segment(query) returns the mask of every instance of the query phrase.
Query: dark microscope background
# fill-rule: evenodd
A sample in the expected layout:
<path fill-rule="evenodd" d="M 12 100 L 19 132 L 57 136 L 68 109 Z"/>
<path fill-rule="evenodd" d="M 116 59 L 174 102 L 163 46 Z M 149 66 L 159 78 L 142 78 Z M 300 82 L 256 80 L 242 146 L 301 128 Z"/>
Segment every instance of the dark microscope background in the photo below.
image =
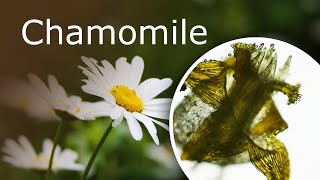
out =
<path fill-rule="evenodd" d="M 144 0 L 132 1 L 2 1 L 0 16 L 2 24 L 0 29 L 1 43 L 1 54 L 0 77 L 14 76 L 23 77 L 30 72 L 34 72 L 44 80 L 49 73 L 55 75 L 68 92 L 82 96 L 84 100 L 95 101 L 100 99 L 84 93 L 80 87 L 83 83 L 81 79 L 86 78 L 76 66 L 83 65 L 80 56 L 88 56 L 99 60 L 106 59 L 113 63 L 119 57 L 127 57 L 129 61 L 137 54 L 145 60 L 145 68 L 143 79 L 154 77 L 161 78 L 169 77 L 173 79 L 173 85 L 160 96 L 165 97 L 172 97 L 176 87 L 187 69 L 203 54 L 214 47 L 227 41 L 243 37 L 261 36 L 274 38 L 288 42 L 298 47 L 319 61 L 320 57 L 320 0 L 274 0 L 264 1 L 242 0 L 235 1 L 229 0 L 173 0 L 151 1 Z M 169 167 L 163 163 L 151 158 L 148 152 L 152 140 L 145 128 L 143 140 L 139 142 L 134 141 L 129 133 L 125 122 L 120 127 L 112 132 L 99 155 L 91 179 L 95 180 L 110 179 L 186 179 L 181 170 L 177 165 L 172 154 L 166 155 L 173 160 L 173 165 Z M 123 45 L 117 40 L 115 45 L 110 45 L 108 38 L 104 45 L 98 45 L 97 35 L 93 39 L 93 45 L 86 45 L 86 39 L 84 35 L 84 45 L 69 46 L 64 40 L 64 45 L 58 45 L 57 34 L 53 33 L 51 45 L 30 46 L 22 40 L 21 31 L 23 24 L 28 20 L 33 18 L 43 20 L 50 18 L 52 24 L 57 24 L 64 28 L 64 38 L 67 33 L 66 27 L 73 24 L 82 26 L 85 34 L 85 27 L 89 25 L 113 25 L 117 31 L 123 26 L 128 24 L 136 28 L 137 32 L 140 25 L 165 25 L 168 29 L 169 34 L 168 45 L 163 45 L 160 35 L 157 45 L 151 45 L 150 33 L 144 45 L 140 45 L 138 39 L 133 45 L 127 46 Z M 6 137 L 15 138 L 21 134 L 26 135 L 39 152 L 42 141 L 45 137 L 54 138 L 57 122 L 40 123 L 29 118 L 22 113 L 6 107 L 0 107 L 1 126 L 0 135 L 0 146 Z M 107 126 L 109 121 L 98 120 L 93 122 L 76 122 L 68 123 L 64 129 L 64 135 L 59 142 L 62 146 L 71 148 L 80 153 L 80 161 L 86 163 L 92 150 Z M 170 43 L 171 37 L 172 19 L 178 19 L 178 43 L 181 35 L 180 24 L 182 18 L 186 18 L 188 32 L 194 25 L 204 25 L 207 30 L 207 44 L 198 46 L 193 44 L 187 37 L 187 45 L 174 45 Z M 40 179 L 34 173 L 14 168 L 2 162 L 0 162 L 0 179 L 16 180 L 21 179 Z M 46 37 L 44 29 L 39 26 L 29 30 L 28 35 L 32 38 Z M 57 179 L 79 179 L 79 174 L 72 172 L 62 172 L 57 174 Z M 170 151 L 169 136 L 165 130 L 158 128 L 161 143 L 167 146 Z"/>

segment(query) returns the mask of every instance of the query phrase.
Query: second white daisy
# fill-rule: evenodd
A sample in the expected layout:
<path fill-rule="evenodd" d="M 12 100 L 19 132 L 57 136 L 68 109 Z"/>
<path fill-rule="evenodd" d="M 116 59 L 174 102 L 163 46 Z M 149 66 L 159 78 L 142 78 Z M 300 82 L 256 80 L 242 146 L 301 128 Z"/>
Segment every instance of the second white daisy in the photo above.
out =
<path fill-rule="evenodd" d="M 172 99 L 170 98 L 154 98 L 157 96 L 172 84 L 172 80 L 169 78 L 162 79 L 152 78 L 146 80 L 139 84 L 144 70 L 144 63 L 141 57 L 133 57 L 132 64 L 127 63 L 126 58 L 119 58 L 116 62 L 115 68 L 106 60 L 101 61 L 102 65 L 101 67 L 96 60 L 92 58 L 82 57 L 83 62 L 88 66 L 87 68 L 79 67 L 88 78 L 82 88 L 86 93 L 102 97 L 108 103 L 108 107 L 105 110 L 110 116 L 114 120 L 112 125 L 115 127 L 120 124 L 124 117 L 127 121 L 128 126 L 132 135 L 135 140 L 142 140 L 142 130 L 138 121 L 142 122 L 149 132 L 156 144 L 159 144 L 159 140 L 157 136 L 157 130 L 154 124 L 155 123 L 168 130 L 168 125 L 152 118 L 168 119 L 170 106 Z"/>
<path fill-rule="evenodd" d="M 53 144 L 53 142 L 49 139 L 45 139 L 43 143 L 43 148 L 41 153 L 37 154 L 33 147 L 29 141 L 25 136 L 20 136 L 17 143 L 11 139 L 6 139 L 5 144 L 2 150 L 5 154 L 2 159 L 6 162 L 16 167 L 25 169 L 29 169 L 37 171 L 46 171 L 48 168 L 49 161 Z M 70 170 L 81 171 L 84 169 L 83 165 L 75 162 L 78 158 L 78 154 L 70 149 L 66 149 L 61 151 L 60 145 L 56 147 L 52 170 L 54 171 L 65 170 Z"/>
<path fill-rule="evenodd" d="M 54 109 L 37 93 L 35 92 L 30 84 L 24 80 L 15 77 L 10 77 L 0 81 L 0 87 L 1 91 L 0 96 L 0 103 L 1 105 L 10 107 L 24 112 L 30 117 L 40 121 L 44 121 L 59 120 L 59 117 L 54 113 Z"/>
<path fill-rule="evenodd" d="M 33 74 L 28 74 L 28 76 L 31 86 L 35 92 L 45 100 L 52 108 L 58 116 L 64 119 L 69 119 L 69 118 L 73 119 L 75 118 L 83 120 L 92 120 L 98 117 L 103 116 L 107 116 L 104 110 L 109 105 L 103 101 L 99 102 L 88 102 L 82 101 L 81 97 L 72 95 L 68 96 L 65 90 L 58 82 L 56 78 L 52 75 L 48 75 L 48 88 L 46 85 L 37 75 Z"/>

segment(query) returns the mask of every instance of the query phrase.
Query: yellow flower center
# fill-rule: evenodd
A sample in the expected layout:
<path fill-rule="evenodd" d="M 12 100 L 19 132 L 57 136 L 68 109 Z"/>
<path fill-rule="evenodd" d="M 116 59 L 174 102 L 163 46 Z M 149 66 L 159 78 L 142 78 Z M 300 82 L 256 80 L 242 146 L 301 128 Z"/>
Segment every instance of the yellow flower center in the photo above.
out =
<path fill-rule="evenodd" d="M 143 109 L 143 104 L 141 99 L 137 96 L 135 91 L 125 86 L 121 85 L 120 86 L 116 86 L 111 89 L 110 92 L 112 94 L 116 101 L 117 105 L 121 106 L 130 112 L 141 112 Z"/>
<path fill-rule="evenodd" d="M 49 164 L 50 159 L 48 158 L 50 157 L 45 157 L 38 155 L 36 155 L 34 160 L 36 163 L 43 164 Z M 56 166 L 55 165 L 55 160 L 53 159 L 52 163 L 52 167 Z"/>

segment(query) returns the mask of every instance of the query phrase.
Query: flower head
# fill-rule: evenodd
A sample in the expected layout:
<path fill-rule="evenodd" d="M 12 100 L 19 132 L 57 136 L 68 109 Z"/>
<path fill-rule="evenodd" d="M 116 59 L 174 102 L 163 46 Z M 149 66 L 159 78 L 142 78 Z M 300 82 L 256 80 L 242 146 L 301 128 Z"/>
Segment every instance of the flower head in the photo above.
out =
<path fill-rule="evenodd" d="M 68 96 L 66 92 L 62 86 L 58 82 L 56 78 L 52 75 L 48 75 L 48 88 L 45 84 L 39 77 L 34 74 L 29 74 L 28 77 L 32 87 L 36 93 L 40 95 L 55 111 L 60 117 L 65 118 L 77 118 L 83 120 L 90 120 L 94 119 L 99 116 L 106 116 L 104 109 L 109 105 L 104 102 L 98 102 L 94 103 L 88 102 L 83 102 L 80 96 Z"/>
<path fill-rule="evenodd" d="M 25 136 L 20 136 L 17 143 L 11 139 L 6 139 L 4 147 L 2 148 L 2 152 L 6 154 L 2 159 L 13 166 L 20 168 L 40 171 L 44 171 L 48 169 L 49 162 L 52 148 L 53 148 L 53 144 L 51 140 L 47 139 L 44 140 L 42 148 L 43 148 L 41 153 L 37 154 L 31 144 Z M 83 165 L 79 164 L 75 162 L 78 158 L 78 154 L 72 150 L 66 149 L 61 152 L 61 148 L 57 145 L 54 156 L 52 169 L 53 171 L 66 170 L 70 170 L 83 171 Z"/>
<path fill-rule="evenodd" d="M 54 112 L 53 108 L 38 94 L 33 90 L 30 84 L 23 80 L 16 78 L 11 77 L 1 81 L 1 85 L 0 87 L 1 91 L 0 96 L 0 104 L 6 106 L 14 108 L 22 111 L 32 118 L 44 121 L 49 120 L 57 120 L 59 119 Z"/>
<path fill-rule="evenodd" d="M 139 121 L 143 123 L 146 127 L 156 144 L 159 144 L 159 140 L 157 136 L 157 130 L 154 124 L 155 123 L 168 130 L 168 126 L 161 122 L 152 118 L 169 119 L 169 110 L 172 98 L 154 98 L 165 90 L 172 84 L 172 80 L 169 78 L 162 79 L 152 78 L 146 80 L 141 83 L 140 82 L 144 68 L 144 63 L 141 57 L 133 57 L 132 64 L 127 63 L 126 58 L 119 58 L 116 62 L 115 68 L 106 60 L 101 61 L 102 66 L 93 58 L 82 57 L 83 62 L 88 66 L 87 68 L 79 67 L 88 78 L 83 82 L 87 83 L 81 87 L 86 93 L 102 97 L 109 104 L 105 111 L 114 120 L 112 124 L 114 128 L 121 123 L 124 117 L 126 119 L 131 133 L 135 140 L 142 140 L 142 130 Z"/>

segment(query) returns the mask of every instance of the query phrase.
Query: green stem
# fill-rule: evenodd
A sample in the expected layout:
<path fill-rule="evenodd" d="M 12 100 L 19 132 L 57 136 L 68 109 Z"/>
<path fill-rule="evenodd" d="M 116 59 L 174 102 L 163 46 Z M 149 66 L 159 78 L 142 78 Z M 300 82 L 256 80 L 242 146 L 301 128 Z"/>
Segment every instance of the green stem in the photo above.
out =
<path fill-rule="evenodd" d="M 57 146 L 58 140 L 60 136 L 64 120 L 61 120 L 56 131 L 55 138 L 54 137 L 54 142 L 50 157 L 48 168 L 47 172 L 46 177 L 47 180 L 50 180 L 50 176 L 52 172 L 52 168 L 54 155 L 55 150 Z"/>
<path fill-rule="evenodd" d="M 90 158 L 90 159 L 86 167 L 84 172 L 81 177 L 81 180 L 85 180 L 90 170 L 97 155 L 105 141 L 107 137 L 112 129 L 112 123 L 110 123 L 110 124 L 103 135 L 99 142 Z"/>

